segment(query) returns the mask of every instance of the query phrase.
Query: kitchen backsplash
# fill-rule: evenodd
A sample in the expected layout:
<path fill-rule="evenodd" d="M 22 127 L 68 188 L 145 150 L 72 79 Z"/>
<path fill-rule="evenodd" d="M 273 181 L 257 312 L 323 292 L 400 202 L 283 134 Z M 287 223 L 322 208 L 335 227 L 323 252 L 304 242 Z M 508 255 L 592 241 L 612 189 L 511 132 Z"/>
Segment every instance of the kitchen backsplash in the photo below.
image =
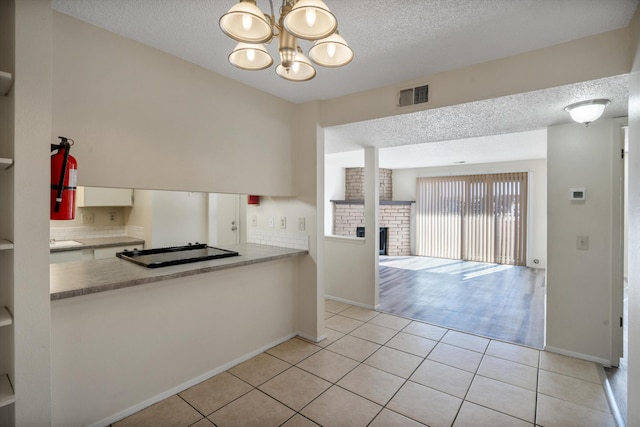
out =
<path fill-rule="evenodd" d="M 143 239 L 143 227 L 135 226 L 126 226 L 122 225 L 110 226 L 104 225 L 106 226 L 93 226 L 71 227 L 50 227 L 50 239 L 61 240 L 70 240 L 88 238 L 98 238 L 109 237 L 128 236 Z"/>
<path fill-rule="evenodd" d="M 264 230 L 249 230 L 247 234 L 247 239 L 248 243 L 252 243 L 297 249 L 309 250 L 309 235 L 304 232 L 294 231 L 293 232 Z"/>
<path fill-rule="evenodd" d="M 144 227 L 140 226 L 126 225 L 125 228 L 125 234 L 126 236 L 140 239 L 144 240 Z"/>

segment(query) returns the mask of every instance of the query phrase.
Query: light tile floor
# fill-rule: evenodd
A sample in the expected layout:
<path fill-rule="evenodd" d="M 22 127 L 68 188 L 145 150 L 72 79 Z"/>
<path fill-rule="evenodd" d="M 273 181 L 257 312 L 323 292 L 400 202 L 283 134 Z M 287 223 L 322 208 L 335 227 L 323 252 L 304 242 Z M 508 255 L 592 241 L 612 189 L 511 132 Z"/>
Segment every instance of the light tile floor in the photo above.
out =
<path fill-rule="evenodd" d="M 326 300 L 326 340 L 316 344 L 294 338 L 224 372 L 118 422 L 112 427 L 149 426 L 193 426 L 197 427 L 304 426 L 419 426 L 492 427 L 501 426 L 588 427 L 615 426 L 596 364 L 585 361 L 450 330 L 424 323 Z"/>

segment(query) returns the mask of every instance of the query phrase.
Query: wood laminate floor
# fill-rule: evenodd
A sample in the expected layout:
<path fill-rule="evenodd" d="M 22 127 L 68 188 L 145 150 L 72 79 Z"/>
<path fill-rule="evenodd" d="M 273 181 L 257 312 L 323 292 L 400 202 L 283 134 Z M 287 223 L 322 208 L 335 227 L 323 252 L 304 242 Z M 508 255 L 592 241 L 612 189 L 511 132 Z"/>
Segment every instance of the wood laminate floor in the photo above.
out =
<path fill-rule="evenodd" d="M 379 310 L 482 336 L 542 349 L 544 344 L 545 315 L 544 310 L 545 280 L 545 270 L 514 266 L 425 257 L 398 257 L 380 256 L 380 281 Z"/>

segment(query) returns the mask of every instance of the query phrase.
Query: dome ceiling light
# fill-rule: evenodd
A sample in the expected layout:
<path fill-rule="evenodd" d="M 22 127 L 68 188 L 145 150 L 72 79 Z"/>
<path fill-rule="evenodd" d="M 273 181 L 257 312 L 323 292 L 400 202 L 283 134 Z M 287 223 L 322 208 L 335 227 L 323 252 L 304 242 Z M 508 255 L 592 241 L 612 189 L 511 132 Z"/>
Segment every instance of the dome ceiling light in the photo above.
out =
<path fill-rule="evenodd" d="M 588 126 L 588 124 L 596 120 L 602 116 L 605 108 L 611 101 L 607 99 L 594 99 L 571 104 L 563 109 L 568 112 L 573 120 L 579 123 L 582 123 Z"/>
<path fill-rule="evenodd" d="M 269 0 L 272 15 L 264 14 L 257 6 L 255 0 L 242 0 L 221 17 L 219 23 L 222 30 L 229 37 L 239 42 L 229 57 L 230 64 L 244 70 L 263 70 L 273 65 L 273 59 L 263 44 L 271 42 L 275 38 L 279 38 L 278 50 L 281 62 L 276 68 L 276 72 L 280 77 L 292 81 L 306 81 L 315 77 L 316 73 L 311 61 L 318 65 L 331 68 L 341 67 L 350 63 L 354 55 L 344 38 L 339 35 L 337 30 L 338 24 L 337 19 L 322 0 L 283 0 L 280 10 L 280 16 L 277 22 L 273 10 L 273 2 Z M 298 38 L 315 42 L 309 51 L 310 62 L 298 44 Z"/>

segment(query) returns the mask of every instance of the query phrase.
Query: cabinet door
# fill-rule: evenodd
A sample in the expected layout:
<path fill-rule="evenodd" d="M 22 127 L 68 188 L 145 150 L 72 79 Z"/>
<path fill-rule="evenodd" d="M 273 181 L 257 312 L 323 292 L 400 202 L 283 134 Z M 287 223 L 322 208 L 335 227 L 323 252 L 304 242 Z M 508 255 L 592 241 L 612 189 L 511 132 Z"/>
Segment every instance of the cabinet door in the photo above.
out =
<path fill-rule="evenodd" d="M 76 250 L 56 252 L 52 252 L 50 255 L 50 264 L 57 263 L 94 260 L 94 254 L 92 249 L 83 249 L 81 250 Z"/>
<path fill-rule="evenodd" d="M 133 190 L 131 189 L 110 188 L 96 187 L 83 187 L 79 186 L 77 190 L 77 207 L 84 207 L 117 206 L 131 206 Z"/>

